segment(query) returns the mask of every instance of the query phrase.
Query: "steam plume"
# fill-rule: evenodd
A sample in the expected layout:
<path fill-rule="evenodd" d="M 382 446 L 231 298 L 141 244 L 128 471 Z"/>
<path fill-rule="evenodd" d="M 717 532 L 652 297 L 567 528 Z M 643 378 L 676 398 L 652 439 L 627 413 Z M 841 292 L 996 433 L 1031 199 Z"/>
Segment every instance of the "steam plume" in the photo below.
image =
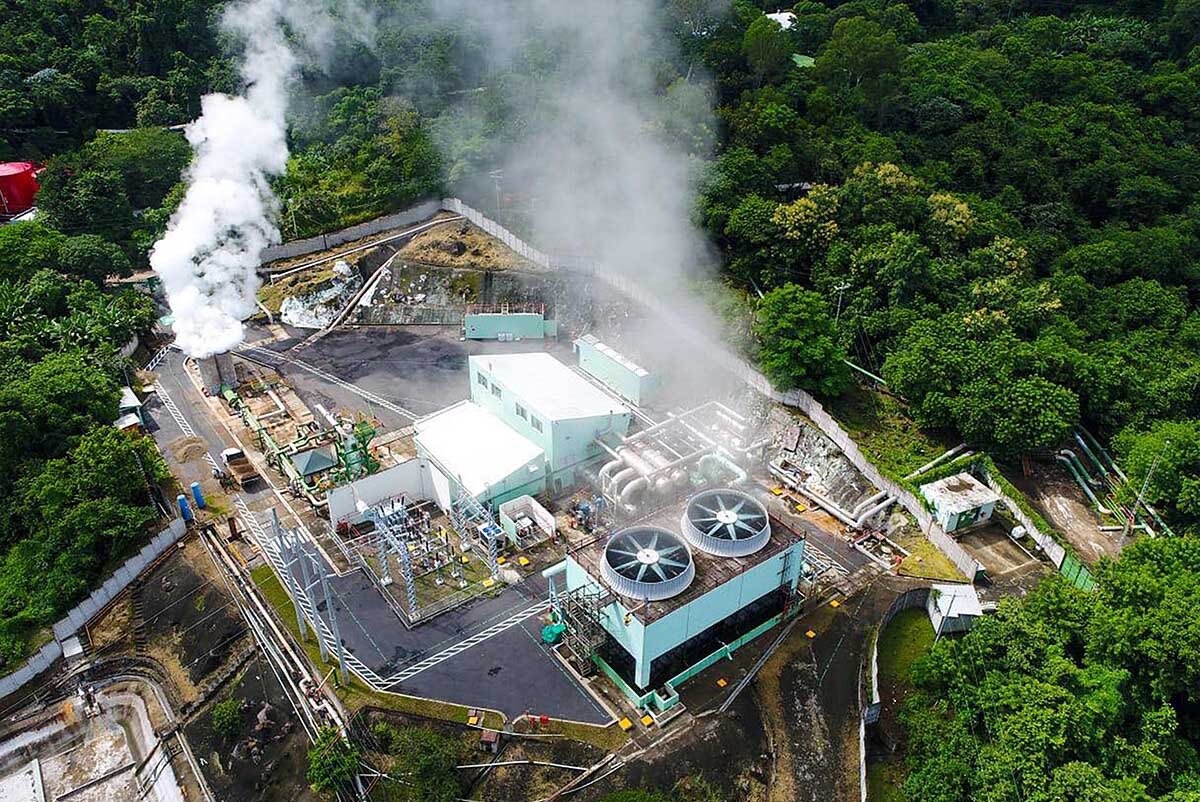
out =
<path fill-rule="evenodd" d="M 277 206 L 268 181 L 285 170 L 287 158 L 285 113 L 290 82 L 299 61 L 284 31 L 285 24 L 301 12 L 286 0 L 253 0 L 228 7 L 220 20 L 223 30 L 245 43 L 241 74 L 248 87 L 240 97 L 214 93 L 201 99 L 202 116 L 186 128 L 186 135 L 196 154 L 188 175 L 189 188 L 167 231 L 151 252 L 150 263 L 162 280 L 175 321 L 176 342 L 189 356 L 202 357 L 231 349 L 243 340 L 243 320 L 253 312 L 259 281 L 255 272 L 263 249 L 280 239 L 272 220 Z M 304 25 L 314 24 L 310 16 Z"/>

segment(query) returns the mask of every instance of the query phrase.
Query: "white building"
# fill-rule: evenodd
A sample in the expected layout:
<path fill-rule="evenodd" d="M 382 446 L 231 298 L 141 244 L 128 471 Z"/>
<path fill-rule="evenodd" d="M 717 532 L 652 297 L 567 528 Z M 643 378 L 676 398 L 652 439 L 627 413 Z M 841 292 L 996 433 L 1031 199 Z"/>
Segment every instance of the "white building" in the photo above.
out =
<path fill-rule="evenodd" d="M 931 586 L 926 609 L 936 634 L 943 635 L 968 631 L 973 627 L 975 620 L 984 613 L 975 587 L 967 584 L 935 584 Z"/>
<path fill-rule="evenodd" d="M 949 533 L 985 523 L 990 520 L 1000 496 L 969 473 L 964 472 L 920 486 L 921 493 L 932 506 L 934 517 L 944 530 Z"/>

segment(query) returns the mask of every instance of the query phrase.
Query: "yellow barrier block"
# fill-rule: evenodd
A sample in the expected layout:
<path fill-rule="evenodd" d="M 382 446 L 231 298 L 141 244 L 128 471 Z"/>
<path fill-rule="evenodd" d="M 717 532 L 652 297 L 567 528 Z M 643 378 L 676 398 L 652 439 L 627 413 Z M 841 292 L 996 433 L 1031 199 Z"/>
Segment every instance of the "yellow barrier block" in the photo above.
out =
<path fill-rule="evenodd" d="M 486 588 L 490 588 L 495 585 L 496 580 L 492 577 L 488 577 L 481 582 L 482 586 Z"/>
<path fill-rule="evenodd" d="M 524 567 L 530 565 L 530 560 L 523 556 L 518 557 L 518 564 Z"/>
<path fill-rule="evenodd" d="M 807 507 L 802 504 L 796 504 L 795 507 L 796 511 L 802 513 L 807 511 Z"/>
<path fill-rule="evenodd" d="M 654 721 L 652 717 L 648 714 L 641 717 L 641 722 L 644 726 L 648 727 L 652 725 Z"/>
<path fill-rule="evenodd" d="M 727 687 L 728 681 L 724 678 L 718 678 L 716 682 L 717 686 L 721 688 Z"/>
<path fill-rule="evenodd" d="M 478 716 L 469 716 L 467 722 L 469 726 L 474 726 L 478 725 L 479 720 Z"/>
<path fill-rule="evenodd" d="M 806 631 L 805 635 L 810 639 L 814 639 L 816 636 L 816 632 L 810 629 Z"/>
<path fill-rule="evenodd" d="M 785 490 L 781 487 L 774 487 L 771 491 L 773 495 L 778 496 L 782 496 Z"/>
<path fill-rule="evenodd" d="M 633 725 L 629 718 L 623 717 L 618 723 L 618 724 L 622 731 L 628 732 L 633 726 Z"/>
<path fill-rule="evenodd" d="M 498 565 L 502 565 L 506 563 L 507 561 L 505 557 L 503 556 L 498 556 L 496 560 L 496 561 Z"/>
<path fill-rule="evenodd" d="M 840 607 L 840 602 L 835 599 L 830 601 L 829 606 L 830 604 L 830 607 L 837 609 L 836 608 Z"/>
<path fill-rule="evenodd" d="M 463 554 L 460 558 L 462 564 L 468 564 L 469 560 L 468 556 L 464 555 Z"/>

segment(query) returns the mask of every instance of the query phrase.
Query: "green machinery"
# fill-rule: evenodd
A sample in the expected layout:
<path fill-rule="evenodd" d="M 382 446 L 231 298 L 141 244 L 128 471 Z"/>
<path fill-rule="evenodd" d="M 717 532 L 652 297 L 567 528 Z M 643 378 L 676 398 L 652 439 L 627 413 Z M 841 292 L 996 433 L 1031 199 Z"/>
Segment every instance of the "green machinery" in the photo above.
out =
<path fill-rule="evenodd" d="M 334 429 L 303 432 L 288 443 L 279 444 L 266 426 L 233 388 L 222 384 L 221 395 L 231 409 L 239 414 L 245 424 L 254 433 L 259 446 L 270 464 L 287 477 L 290 486 L 304 495 L 315 505 L 323 504 L 326 491 L 329 487 L 347 483 L 378 471 L 379 464 L 370 451 L 369 444 L 378 431 L 365 419 L 353 421 L 338 416 Z M 314 480 L 301 474 L 292 459 L 296 454 L 331 444 L 336 456 L 336 465 L 330 469 L 323 479 Z"/>

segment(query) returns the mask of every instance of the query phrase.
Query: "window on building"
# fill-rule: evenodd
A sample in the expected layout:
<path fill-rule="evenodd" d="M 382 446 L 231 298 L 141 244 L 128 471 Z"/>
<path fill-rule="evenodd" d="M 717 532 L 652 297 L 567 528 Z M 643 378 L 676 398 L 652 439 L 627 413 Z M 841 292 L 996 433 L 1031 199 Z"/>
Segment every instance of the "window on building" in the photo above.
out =
<path fill-rule="evenodd" d="M 492 394 L 499 399 L 501 396 L 501 387 L 497 384 L 493 383 L 491 387 Z"/>
<path fill-rule="evenodd" d="M 530 416 L 529 421 L 533 429 L 539 433 L 543 431 L 542 422 L 538 419 Z"/>
<path fill-rule="evenodd" d="M 527 412 L 524 408 L 520 403 L 515 403 L 515 412 L 517 416 L 523 419 L 527 419 Z"/>
<path fill-rule="evenodd" d="M 489 386 L 488 381 L 485 375 L 481 372 L 477 374 L 477 380 L 480 385 L 486 388 Z"/>

